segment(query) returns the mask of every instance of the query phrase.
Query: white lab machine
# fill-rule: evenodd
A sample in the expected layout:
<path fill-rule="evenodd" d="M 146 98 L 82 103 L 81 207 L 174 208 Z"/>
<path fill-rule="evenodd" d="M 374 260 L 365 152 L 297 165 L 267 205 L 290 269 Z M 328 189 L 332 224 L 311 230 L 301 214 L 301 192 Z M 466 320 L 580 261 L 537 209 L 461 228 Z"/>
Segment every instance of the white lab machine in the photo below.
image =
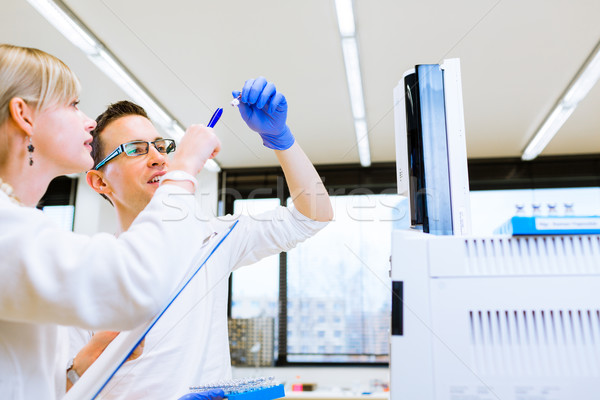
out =
<path fill-rule="evenodd" d="M 451 236 L 436 236 L 395 231 L 392 240 L 392 277 L 395 303 L 392 308 L 395 318 L 391 343 L 391 400 L 415 399 L 430 400 L 563 400 L 600 399 L 600 236 L 528 236 L 516 237 L 500 236 L 483 238 Z"/>
<path fill-rule="evenodd" d="M 576 400 L 600 398 L 600 235 L 468 237 L 469 204 L 460 188 L 468 187 L 463 122 L 462 131 L 451 128 L 463 118 L 458 61 L 450 60 L 438 67 L 445 85 L 442 107 L 424 96 L 415 99 L 415 90 L 421 82 L 406 84 L 407 73 L 395 91 L 396 140 L 398 150 L 399 192 L 411 198 L 412 222 L 416 229 L 394 231 L 392 238 L 392 321 L 390 347 L 390 399 L 395 400 Z M 409 109 L 420 101 L 420 132 L 411 135 Z M 446 150 L 426 148 L 433 138 L 437 141 L 446 134 Z M 441 114 L 446 120 L 446 131 L 440 133 L 442 122 L 423 121 L 423 118 L 439 119 Z M 439 132 L 432 134 L 422 127 L 428 124 L 437 124 Z M 430 75 L 436 66 L 415 69 Z M 450 77 L 458 91 L 446 89 Z M 427 170 L 427 165 L 435 165 L 436 171 Z M 461 186 L 453 190 L 452 180 Z M 458 131 L 463 137 L 452 138 Z M 440 154 L 447 151 L 445 160 Z"/>

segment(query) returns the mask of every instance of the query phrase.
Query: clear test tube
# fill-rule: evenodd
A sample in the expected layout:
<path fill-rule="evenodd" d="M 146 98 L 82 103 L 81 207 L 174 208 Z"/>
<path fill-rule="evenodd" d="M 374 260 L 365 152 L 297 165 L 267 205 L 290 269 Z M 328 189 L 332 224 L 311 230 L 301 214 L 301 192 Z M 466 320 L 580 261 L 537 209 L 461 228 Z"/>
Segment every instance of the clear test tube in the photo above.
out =
<path fill-rule="evenodd" d="M 570 216 L 574 215 L 574 204 L 572 203 L 564 203 L 564 214 Z"/>
<path fill-rule="evenodd" d="M 515 215 L 518 216 L 524 216 L 525 214 L 525 205 L 521 203 L 517 203 L 516 205 L 515 203 Z"/>

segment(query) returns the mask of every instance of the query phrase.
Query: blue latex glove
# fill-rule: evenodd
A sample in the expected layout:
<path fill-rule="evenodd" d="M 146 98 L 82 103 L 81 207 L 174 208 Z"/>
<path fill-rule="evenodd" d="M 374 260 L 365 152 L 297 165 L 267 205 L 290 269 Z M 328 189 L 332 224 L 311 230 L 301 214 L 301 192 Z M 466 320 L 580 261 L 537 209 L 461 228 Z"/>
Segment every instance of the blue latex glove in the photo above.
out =
<path fill-rule="evenodd" d="M 241 94 L 240 103 L 238 107 L 241 115 L 243 119 L 251 129 L 259 133 L 265 146 L 272 149 L 281 150 L 287 149 L 293 145 L 295 140 L 289 128 L 286 124 L 287 114 L 287 102 L 284 95 L 276 91 L 275 85 L 271 82 L 267 82 L 264 77 L 258 77 L 260 78 L 247 80 L 241 92 L 236 90 L 231 93 L 235 99 Z"/>
<path fill-rule="evenodd" d="M 189 393 L 178 399 L 179 400 L 221 400 L 225 397 L 223 389 L 215 389 L 207 391 L 195 393 Z"/>

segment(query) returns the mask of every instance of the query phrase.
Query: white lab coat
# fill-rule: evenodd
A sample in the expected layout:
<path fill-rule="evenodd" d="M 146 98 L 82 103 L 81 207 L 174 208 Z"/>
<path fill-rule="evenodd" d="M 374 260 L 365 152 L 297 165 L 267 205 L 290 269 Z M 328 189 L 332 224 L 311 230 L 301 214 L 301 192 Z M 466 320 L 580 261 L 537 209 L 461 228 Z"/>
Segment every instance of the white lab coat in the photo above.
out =
<path fill-rule="evenodd" d="M 18 206 L 11 202 L 4 192 L 0 192 L 0 397 L 13 400 L 52 399 L 64 392 L 67 345 L 58 325 L 71 325 L 94 330 L 127 330 L 146 321 L 162 308 L 170 294 L 186 274 L 199 243 L 206 237 L 209 230 L 207 224 L 196 218 L 194 197 L 176 185 L 164 185 L 159 188 L 151 202 L 133 223 L 130 230 L 117 238 L 109 234 L 100 234 L 90 237 L 60 230 L 39 210 Z"/>
<path fill-rule="evenodd" d="M 149 399 L 176 399 L 189 392 L 188 387 L 230 379 L 231 373 L 227 321 L 228 278 L 232 270 L 241 266 L 251 264 L 267 256 L 290 250 L 297 244 L 312 236 L 328 223 L 310 220 L 293 208 L 279 207 L 271 211 L 252 217 L 240 217 L 237 225 L 204 267 L 148 334 L 142 356 L 135 360 L 126 362 L 99 396 L 102 400 Z M 72 356 L 85 344 L 89 337 L 78 332 L 72 332 Z M 213 220 L 208 224 L 214 232 L 220 232 L 231 225 L 232 217 Z M 165 268 L 171 268 L 171 262 Z"/>

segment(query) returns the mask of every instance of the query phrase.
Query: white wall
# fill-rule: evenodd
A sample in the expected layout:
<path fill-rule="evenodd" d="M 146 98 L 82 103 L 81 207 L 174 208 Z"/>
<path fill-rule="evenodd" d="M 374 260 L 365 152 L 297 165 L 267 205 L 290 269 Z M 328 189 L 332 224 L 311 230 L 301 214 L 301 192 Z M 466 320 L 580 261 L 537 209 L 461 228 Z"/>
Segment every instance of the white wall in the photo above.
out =
<path fill-rule="evenodd" d="M 116 233 L 117 229 L 117 223 L 116 214 L 113 207 L 102 197 L 88 186 L 84 173 L 78 175 L 74 222 L 74 232 L 90 235 L 100 232 Z"/>

